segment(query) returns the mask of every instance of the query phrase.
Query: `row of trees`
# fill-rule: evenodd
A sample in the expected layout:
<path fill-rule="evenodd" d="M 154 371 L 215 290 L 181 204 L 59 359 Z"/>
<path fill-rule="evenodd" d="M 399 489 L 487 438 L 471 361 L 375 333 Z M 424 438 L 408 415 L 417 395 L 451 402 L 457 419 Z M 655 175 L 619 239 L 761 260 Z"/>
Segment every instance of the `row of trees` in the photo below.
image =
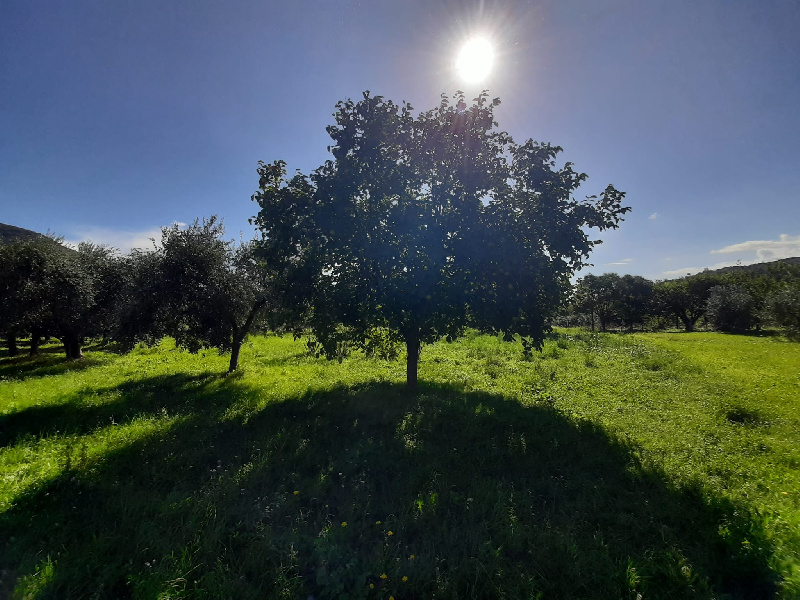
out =
<path fill-rule="evenodd" d="M 791 336 L 800 336 L 800 266 L 780 263 L 763 272 L 704 273 L 679 279 L 654 282 L 642 277 L 609 273 L 601 275 L 587 275 L 576 282 L 569 309 L 570 313 L 579 317 L 588 326 L 605 331 L 612 325 L 633 330 L 635 326 L 663 327 L 671 321 L 682 325 L 686 331 L 693 331 L 701 319 L 714 329 L 728 332 L 745 331 L 767 325 L 781 327 Z"/>
<path fill-rule="evenodd" d="M 309 348 L 329 358 L 341 358 L 356 349 L 387 354 L 399 343 L 407 349 L 407 387 L 415 389 L 420 346 L 443 337 L 453 339 L 470 326 L 521 340 L 526 353 L 541 345 L 551 320 L 568 295 L 570 278 L 582 266 L 596 243 L 586 232 L 616 228 L 629 208 L 621 205 L 625 195 L 609 184 L 600 194 L 578 199 L 573 195 L 587 177 L 568 164 L 556 165 L 561 147 L 529 140 L 520 145 L 498 128 L 493 114 L 500 101 L 482 93 L 469 106 L 459 91 L 452 102 L 444 95 L 436 108 L 415 115 L 408 103 L 397 104 L 366 92 L 361 100 L 339 102 L 330 128 L 332 158 L 311 173 L 287 176 L 285 162 L 259 163 L 258 213 L 251 221 L 260 232 L 257 242 L 235 244 L 224 241 L 220 224 L 214 218 L 185 228 L 167 227 L 155 248 L 121 257 L 109 249 L 86 244 L 73 251 L 43 240 L 2 250 L 2 329 L 10 335 L 52 335 L 61 339 L 69 358 L 79 358 L 81 340 L 100 336 L 126 347 L 170 335 L 190 351 L 209 345 L 231 352 L 231 371 L 236 367 L 239 348 L 247 332 L 264 321 L 310 335 Z"/>
<path fill-rule="evenodd" d="M 10 354 L 17 354 L 17 336 L 30 336 L 30 354 L 36 354 L 42 337 L 55 337 L 62 342 L 66 356 L 71 359 L 82 358 L 82 346 L 89 338 L 115 342 L 122 348 L 132 348 L 137 342 L 155 343 L 167 335 L 174 337 L 178 345 L 193 351 L 206 347 L 214 347 L 231 353 L 230 371 L 237 367 L 240 346 L 249 331 L 266 323 L 267 308 L 275 305 L 269 276 L 257 258 L 254 242 L 238 244 L 225 240 L 222 224 L 214 217 L 181 229 L 176 225 L 162 229 L 162 239 L 149 250 L 137 250 L 125 256 L 110 248 L 82 242 L 75 251 L 63 245 L 59 240 L 43 237 L 0 247 L 0 330 L 6 334 Z"/>

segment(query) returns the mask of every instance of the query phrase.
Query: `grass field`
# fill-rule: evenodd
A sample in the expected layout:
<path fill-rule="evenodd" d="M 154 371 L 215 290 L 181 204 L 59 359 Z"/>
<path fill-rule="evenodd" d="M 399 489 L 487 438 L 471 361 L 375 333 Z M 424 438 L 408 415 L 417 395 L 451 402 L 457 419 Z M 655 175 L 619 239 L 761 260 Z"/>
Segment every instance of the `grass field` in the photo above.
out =
<path fill-rule="evenodd" d="M 253 338 L 243 350 L 241 373 L 225 378 L 226 359 L 213 352 L 194 356 L 165 344 L 122 356 L 95 350 L 79 363 L 65 363 L 55 347 L 38 358 L 0 358 L 0 597 L 37 598 L 624 598 L 798 598 L 800 588 L 800 346 L 779 339 L 703 333 L 606 336 L 564 330 L 547 341 L 543 353 L 525 362 L 519 346 L 479 335 L 423 348 L 418 395 L 404 392 L 405 363 L 353 358 L 339 364 L 305 356 L 303 343 L 275 336 Z"/>

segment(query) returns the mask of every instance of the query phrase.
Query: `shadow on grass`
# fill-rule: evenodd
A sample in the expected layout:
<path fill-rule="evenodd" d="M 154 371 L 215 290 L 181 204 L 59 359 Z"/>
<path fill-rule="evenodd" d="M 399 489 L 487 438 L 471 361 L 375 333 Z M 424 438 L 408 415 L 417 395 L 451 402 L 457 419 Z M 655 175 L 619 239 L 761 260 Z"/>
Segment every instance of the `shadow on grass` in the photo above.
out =
<path fill-rule="evenodd" d="M 221 380 L 225 376 L 216 371 L 189 375 L 179 374 L 161 375 L 144 380 L 135 380 L 111 387 L 84 389 L 70 396 L 66 402 L 57 404 L 34 405 L 23 410 L 0 416 L 0 448 L 12 446 L 32 437 L 40 438 L 57 433 L 63 435 L 77 435 L 86 434 L 113 423 L 123 423 L 140 414 L 154 414 L 167 409 L 172 415 L 184 415 L 200 410 L 206 410 L 213 399 L 206 394 L 193 394 L 214 380 Z"/>
<path fill-rule="evenodd" d="M 0 378 L 11 379 L 23 379 L 61 374 L 67 372 L 81 370 L 105 363 L 109 359 L 92 356 L 88 356 L 78 360 L 70 360 L 65 357 L 63 350 L 59 348 L 50 347 L 45 349 L 38 355 L 32 357 L 26 354 L 0 359 Z"/>
<path fill-rule="evenodd" d="M 775 577 L 767 565 L 772 550 L 757 519 L 725 500 L 704 498 L 696 490 L 676 490 L 659 474 L 643 470 L 626 447 L 590 424 L 573 422 L 548 409 L 522 406 L 511 398 L 427 384 L 413 397 L 394 384 L 329 389 L 263 405 L 262 392 L 235 378 L 177 376 L 144 380 L 120 390 L 119 415 L 164 409 L 186 415 L 169 432 L 136 440 L 96 462 L 86 462 L 18 499 L 0 519 L 0 593 L 27 590 L 32 598 L 104 597 L 313 598 L 496 598 L 637 598 L 769 598 L 776 592 Z M 76 398 L 74 416 L 40 414 L 39 419 L 97 419 L 100 415 L 84 411 Z"/>

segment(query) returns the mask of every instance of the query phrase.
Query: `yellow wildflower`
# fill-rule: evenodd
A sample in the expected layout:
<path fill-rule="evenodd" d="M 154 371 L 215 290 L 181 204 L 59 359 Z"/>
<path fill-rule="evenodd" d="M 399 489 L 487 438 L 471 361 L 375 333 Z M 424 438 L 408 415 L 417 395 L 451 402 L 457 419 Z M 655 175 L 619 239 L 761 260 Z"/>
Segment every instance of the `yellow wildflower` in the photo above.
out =
<path fill-rule="evenodd" d="M 341 524 L 342 527 L 347 527 L 347 522 L 345 521 L 344 520 Z"/>
<path fill-rule="evenodd" d="M 382 522 L 381 520 L 377 520 L 376 523 L 376 525 L 380 525 Z"/>
<path fill-rule="evenodd" d="M 394 597 L 393 596 L 389 596 L 389 600 L 394 600 Z"/>
<path fill-rule="evenodd" d="M 369 585 L 370 589 L 374 589 L 374 587 L 375 587 L 373 583 L 370 583 Z"/>
<path fill-rule="evenodd" d="M 389 530 L 387 535 L 390 536 L 394 535 L 393 534 L 393 531 Z"/>
<path fill-rule="evenodd" d="M 415 555 L 413 554 L 411 554 L 409 558 L 410 560 L 414 560 L 415 559 Z"/>
<path fill-rule="evenodd" d="M 300 492 L 296 490 L 297 491 L 295 491 L 292 493 L 296 496 L 299 495 Z"/>
<path fill-rule="evenodd" d="M 408 577 L 407 576 L 403 576 L 402 579 L 403 582 L 407 582 L 408 581 Z"/>
<path fill-rule="evenodd" d="M 388 576 L 384 573 L 380 575 L 380 578 L 384 580 L 387 579 Z"/>

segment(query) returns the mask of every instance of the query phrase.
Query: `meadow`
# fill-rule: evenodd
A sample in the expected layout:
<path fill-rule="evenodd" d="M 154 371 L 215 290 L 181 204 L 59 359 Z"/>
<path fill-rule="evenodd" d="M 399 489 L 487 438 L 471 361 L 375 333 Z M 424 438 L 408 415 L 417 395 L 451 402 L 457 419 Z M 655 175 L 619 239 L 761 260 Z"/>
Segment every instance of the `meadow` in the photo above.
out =
<path fill-rule="evenodd" d="M 613 335 L 562 329 L 548 339 L 542 353 L 524 360 L 520 346 L 479 334 L 422 348 L 418 394 L 404 391 L 405 364 L 355 356 L 340 363 L 308 357 L 303 342 L 280 336 L 251 337 L 243 348 L 240 372 L 226 377 L 227 358 L 212 351 L 192 356 L 166 342 L 121 355 L 95 347 L 81 361 L 65 362 L 57 347 L 46 347 L 41 357 L 0 357 L 0 597 L 25 598 L 545 598 L 797 598 L 800 589 L 800 346 L 774 336 L 736 336 L 713 333 Z"/>

